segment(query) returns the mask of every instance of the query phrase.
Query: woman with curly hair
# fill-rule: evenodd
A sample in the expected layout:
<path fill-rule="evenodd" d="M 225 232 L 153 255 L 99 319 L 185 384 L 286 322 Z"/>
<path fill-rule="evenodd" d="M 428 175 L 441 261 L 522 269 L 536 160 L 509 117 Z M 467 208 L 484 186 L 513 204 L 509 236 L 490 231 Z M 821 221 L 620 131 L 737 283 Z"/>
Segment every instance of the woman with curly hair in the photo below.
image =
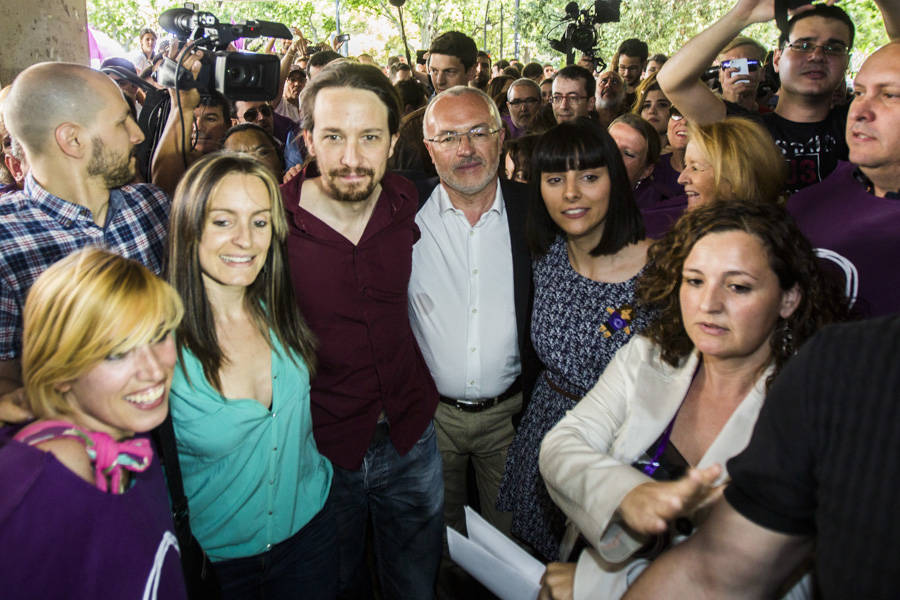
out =
<path fill-rule="evenodd" d="M 703 519 L 703 509 L 721 494 L 725 461 L 742 450 L 748 442 L 768 385 L 799 346 L 823 325 L 843 315 L 842 295 L 821 278 L 811 246 L 781 207 L 765 203 L 715 202 L 684 214 L 669 234 L 650 248 L 650 263 L 638 287 L 640 302 L 660 310 L 648 327 L 619 351 L 587 396 L 547 435 L 541 448 L 540 467 L 551 496 L 591 544 L 577 564 L 549 566 L 545 580 L 555 593 L 574 583 L 574 598 L 619 598 L 652 558 Z"/>

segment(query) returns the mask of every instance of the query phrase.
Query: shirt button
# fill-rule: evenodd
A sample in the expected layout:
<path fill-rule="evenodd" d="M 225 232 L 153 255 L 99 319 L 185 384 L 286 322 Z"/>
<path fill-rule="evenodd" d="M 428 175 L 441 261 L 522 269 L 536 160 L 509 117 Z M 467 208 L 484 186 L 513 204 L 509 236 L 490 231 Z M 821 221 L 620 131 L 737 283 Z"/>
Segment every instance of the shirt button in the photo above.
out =
<path fill-rule="evenodd" d="M 275 418 L 277 413 L 276 412 L 272 412 L 271 417 L 274 419 Z"/>
<path fill-rule="evenodd" d="M 471 314 L 476 314 L 477 312 L 477 308 L 473 308 L 471 312 L 473 313 Z"/>
<path fill-rule="evenodd" d="M 469 234 L 470 236 L 474 236 L 475 234 L 474 230 L 470 230 Z"/>
<path fill-rule="evenodd" d="M 277 450 L 277 446 L 275 447 L 273 447 L 273 452 L 276 452 Z"/>
<path fill-rule="evenodd" d="M 473 386 L 475 383 L 474 379 L 473 381 L 472 379 L 469 383 L 470 386 Z"/>
<path fill-rule="evenodd" d="M 268 515 L 270 516 L 273 515 L 273 511 L 268 511 Z"/>
<path fill-rule="evenodd" d="M 476 352 L 476 347 L 473 347 L 471 348 L 470 349 L 471 352 Z"/>
<path fill-rule="evenodd" d="M 472 273 L 473 275 L 477 275 L 479 271 L 478 271 L 477 267 L 476 269 L 473 269 Z"/>

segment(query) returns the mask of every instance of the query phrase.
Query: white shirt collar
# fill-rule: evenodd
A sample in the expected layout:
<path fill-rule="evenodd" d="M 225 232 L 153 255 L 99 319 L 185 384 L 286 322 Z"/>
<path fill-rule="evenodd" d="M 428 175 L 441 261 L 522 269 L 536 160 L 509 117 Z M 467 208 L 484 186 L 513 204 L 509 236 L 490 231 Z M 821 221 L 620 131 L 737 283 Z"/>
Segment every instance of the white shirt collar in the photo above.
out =
<path fill-rule="evenodd" d="M 454 206 L 450 200 L 449 196 L 443 183 L 439 183 L 435 191 L 438 203 L 439 214 L 443 214 L 449 211 L 453 211 L 462 212 Z M 498 177 L 494 201 L 491 206 L 486 212 L 494 212 L 500 216 L 504 216 L 505 210 L 500 182 Z"/>

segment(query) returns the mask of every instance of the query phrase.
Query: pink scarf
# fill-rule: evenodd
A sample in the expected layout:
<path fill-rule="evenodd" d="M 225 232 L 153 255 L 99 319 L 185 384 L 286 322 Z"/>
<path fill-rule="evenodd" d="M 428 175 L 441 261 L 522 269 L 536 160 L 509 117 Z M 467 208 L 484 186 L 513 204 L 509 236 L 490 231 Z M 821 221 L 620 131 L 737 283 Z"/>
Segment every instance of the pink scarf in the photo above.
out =
<path fill-rule="evenodd" d="M 144 438 L 130 439 L 117 442 L 107 433 L 90 431 L 65 421 L 52 420 L 35 422 L 23 428 L 15 435 L 14 439 L 32 446 L 57 438 L 70 438 L 78 440 L 83 443 L 90 458 L 94 465 L 96 487 L 104 492 L 109 491 L 114 494 L 119 494 L 122 472 L 123 468 L 135 472 L 142 472 L 148 468 L 153 458 L 153 451 L 149 440 Z"/>

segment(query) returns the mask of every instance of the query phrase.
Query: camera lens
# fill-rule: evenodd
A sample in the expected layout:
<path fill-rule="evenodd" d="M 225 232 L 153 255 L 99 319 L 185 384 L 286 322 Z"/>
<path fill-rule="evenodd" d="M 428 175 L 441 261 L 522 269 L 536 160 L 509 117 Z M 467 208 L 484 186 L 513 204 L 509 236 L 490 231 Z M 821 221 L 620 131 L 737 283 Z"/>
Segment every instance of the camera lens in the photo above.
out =
<path fill-rule="evenodd" d="M 230 65 L 227 71 L 226 76 L 227 82 L 232 85 L 243 86 L 248 83 L 248 65 L 236 64 L 234 65 Z"/>

